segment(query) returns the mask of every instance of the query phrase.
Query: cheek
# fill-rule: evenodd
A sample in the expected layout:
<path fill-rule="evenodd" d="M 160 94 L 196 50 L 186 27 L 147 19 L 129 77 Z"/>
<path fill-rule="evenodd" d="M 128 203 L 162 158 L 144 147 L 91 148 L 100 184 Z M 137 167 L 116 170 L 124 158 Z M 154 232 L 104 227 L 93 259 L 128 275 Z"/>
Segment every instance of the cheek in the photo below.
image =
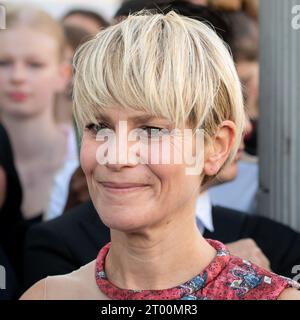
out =
<path fill-rule="evenodd" d="M 35 73 L 37 74 L 32 73 L 30 76 L 29 80 L 34 88 L 36 88 L 36 92 L 38 93 L 40 97 L 43 96 L 52 96 L 56 93 L 58 92 L 58 88 L 60 81 L 59 75 L 56 71 L 54 65 L 51 69 L 50 66 L 47 70 L 41 71 L 39 74 Z"/>
<path fill-rule="evenodd" d="M 178 199 L 183 197 L 187 197 L 195 192 L 199 192 L 200 184 L 201 180 L 199 175 L 186 175 L 186 165 L 175 165 L 170 164 L 168 165 L 153 165 L 149 166 L 151 170 L 154 174 L 160 181 L 161 187 L 161 194 L 165 197 L 170 197 L 174 199 Z"/>
<path fill-rule="evenodd" d="M 8 82 L 9 82 L 8 78 L 7 73 L 6 73 L 2 70 L 0 68 L 0 92 L 1 92 L 5 89 L 5 85 L 6 87 Z"/>
<path fill-rule="evenodd" d="M 187 195 L 193 193 L 198 192 L 201 184 L 201 177 L 203 172 L 204 160 L 204 137 L 202 132 L 199 132 L 197 139 L 187 136 L 183 139 L 175 137 L 171 138 L 171 143 L 168 152 L 170 151 L 169 164 L 161 165 L 149 165 L 149 167 L 154 174 L 160 180 L 162 192 L 166 197 L 171 196 L 173 197 Z M 167 150 L 163 143 L 160 146 L 161 155 L 165 152 L 161 150 Z M 162 164 L 162 157 L 160 156 L 159 160 Z"/>
<path fill-rule="evenodd" d="M 88 175 L 89 177 L 97 165 L 96 154 L 98 145 L 96 142 L 89 138 L 85 137 L 83 137 L 81 146 L 80 155 L 80 161 L 82 169 L 87 177 Z"/>

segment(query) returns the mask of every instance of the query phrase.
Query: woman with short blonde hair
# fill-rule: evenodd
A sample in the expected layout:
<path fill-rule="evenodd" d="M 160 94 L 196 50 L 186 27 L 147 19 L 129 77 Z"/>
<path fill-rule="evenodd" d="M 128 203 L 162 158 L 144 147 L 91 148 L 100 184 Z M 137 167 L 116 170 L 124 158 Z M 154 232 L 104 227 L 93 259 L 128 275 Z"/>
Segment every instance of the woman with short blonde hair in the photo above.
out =
<path fill-rule="evenodd" d="M 187 300 L 210 299 L 273 299 L 290 297 L 299 298 L 297 291 L 287 287 L 297 286 L 294 282 L 273 274 L 237 257 L 231 256 L 224 245 L 218 241 L 204 239 L 197 228 L 194 214 L 197 197 L 205 182 L 215 176 L 234 156 L 241 139 L 245 118 L 240 84 L 229 52 L 213 30 L 204 24 L 171 12 L 165 15 L 149 13 L 144 11 L 100 32 L 96 37 L 82 46 L 76 54 L 74 92 L 75 114 L 82 133 L 81 164 L 86 177 L 92 201 L 101 219 L 111 229 L 111 242 L 101 249 L 96 259 L 73 273 L 63 276 L 48 277 L 35 285 L 24 294 L 23 299 L 166 299 Z M 181 162 L 172 161 L 187 147 L 191 147 L 194 159 L 202 159 L 199 172 L 186 174 L 191 162 Z M 164 162 L 164 156 L 170 151 L 173 155 L 168 163 Z M 185 139 L 185 130 L 191 130 L 192 141 Z M 183 141 L 183 150 L 177 141 Z M 203 137 L 202 144 L 196 139 Z"/>

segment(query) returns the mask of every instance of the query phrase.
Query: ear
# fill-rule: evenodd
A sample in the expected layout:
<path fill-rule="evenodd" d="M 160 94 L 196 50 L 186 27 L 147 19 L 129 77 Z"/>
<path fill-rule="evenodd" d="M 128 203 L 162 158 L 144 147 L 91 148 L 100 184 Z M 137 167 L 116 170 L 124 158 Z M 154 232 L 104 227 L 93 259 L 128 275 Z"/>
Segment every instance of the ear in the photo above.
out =
<path fill-rule="evenodd" d="M 236 125 L 231 121 L 227 120 L 222 122 L 214 136 L 210 138 L 205 148 L 204 173 L 205 175 L 212 176 L 216 175 L 219 171 L 227 159 L 232 148 L 234 141 L 235 135 L 235 131 Z"/>
<path fill-rule="evenodd" d="M 72 68 L 70 63 L 66 62 L 62 62 L 59 66 L 57 80 L 56 85 L 56 89 L 58 93 L 60 93 L 64 92 L 67 88 L 67 87 L 71 80 L 72 76 Z"/>

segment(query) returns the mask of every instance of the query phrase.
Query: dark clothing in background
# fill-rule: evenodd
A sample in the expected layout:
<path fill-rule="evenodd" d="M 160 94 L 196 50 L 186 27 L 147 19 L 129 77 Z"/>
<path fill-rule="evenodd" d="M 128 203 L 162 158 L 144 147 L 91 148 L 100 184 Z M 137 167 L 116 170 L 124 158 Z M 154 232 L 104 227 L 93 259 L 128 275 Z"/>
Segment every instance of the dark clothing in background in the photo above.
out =
<path fill-rule="evenodd" d="M 0 123 L 0 164 L 5 171 L 7 183 L 6 198 L 3 206 L 0 210 L 0 245 L 15 271 L 16 271 L 17 275 L 21 275 L 22 271 L 22 261 L 23 245 L 25 233 L 24 221 L 21 213 L 22 193 L 20 181 L 14 164 L 13 154 L 9 139 L 4 127 Z"/>
<path fill-rule="evenodd" d="M 228 243 L 247 238 L 252 238 L 270 261 L 271 265 L 271 269 L 274 273 L 292 278 L 296 275 L 291 272 L 295 265 L 300 265 L 300 233 L 295 231 L 291 228 L 283 224 L 262 216 L 254 215 L 248 215 L 231 209 L 220 207 L 213 207 L 213 220 L 215 232 L 205 231 L 204 238 L 214 238 L 224 243 Z"/>
<path fill-rule="evenodd" d="M 71 272 L 96 258 L 96 256 L 101 247 L 110 241 L 110 234 L 109 230 L 101 221 L 91 201 L 90 201 L 70 210 L 59 217 L 32 227 L 28 232 L 25 248 L 24 274 L 25 288 L 26 289 L 39 280 L 49 275 L 65 274 Z"/>
<path fill-rule="evenodd" d="M 256 120 L 250 119 L 251 124 L 252 126 L 252 130 L 250 134 L 246 135 L 244 139 L 245 147 L 245 152 L 253 156 L 258 156 L 258 121 Z"/>
<path fill-rule="evenodd" d="M 69 273 L 77 269 L 95 259 L 99 251 L 110 239 L 109 229 L 101 221 L 91 201 L 75 208 L 55 219 L 32 227 L 27 234 L 25 257 L 25 285 L 26 289 L 39 280 L 50 275 L 56 275 Z M 214 206 L 212 212 L 215 232 L 204 231 L 204 237 L 221 241 L 227 243 L 246 238 L 254 239 L 270 261 L 272 270 L 276 273 L 290 277 L 293 265 L 300 264 L 300 234 L 281 224 L 260 216 L 247 215 L 230 209 Z"/>
<path fill-rule="evenodd" d="M 9 300 L 16 299 L 18 294 L 18 285 L 15 273 L 6 255 L 0 245 L 0 300 Z"/>

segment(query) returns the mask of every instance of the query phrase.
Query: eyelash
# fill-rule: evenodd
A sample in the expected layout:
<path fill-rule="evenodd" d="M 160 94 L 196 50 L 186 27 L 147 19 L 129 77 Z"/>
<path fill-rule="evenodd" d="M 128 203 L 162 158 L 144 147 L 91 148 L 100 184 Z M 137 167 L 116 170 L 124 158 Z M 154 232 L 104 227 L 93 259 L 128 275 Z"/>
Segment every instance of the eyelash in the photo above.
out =
<path fill-rule="evenodd" d="M 97 134 L 100 130 L 105 129 L 110 129 L 109 126 L 104 123 L 100 123 L 96 124 L 92 123 L 88 125 L 87 124 L 86 129 L 89 131 L 95 134 Z M 148 136 L 154 135 L 156 134 L 152 131 L 157 131 L 157 129 L 160 134 L 165 128 L 163 128 L 152 126 L 144 126 L 139 129 L 145 130 L 147 132 Z"/>
<path fill-rule="evenodd" d="M 86 128 L 87 130 L 96 134 L 99 131 L 103 129 L 105 129 L 109 127 L 103 123 L 96 124 L 92 123 L 86 126 Z"/>
<path fill-rule="evenodd" d="M 149 137 L 153 136 L 157 136 L 156 132 L 157 130 L 159 135 L 160 134 L 162 133 L 162 129 L 163 130 L 166 128 L 162 128 L 153 126 L 145 126 L 141 128 L 141 129 L 146 131 Z"/>

